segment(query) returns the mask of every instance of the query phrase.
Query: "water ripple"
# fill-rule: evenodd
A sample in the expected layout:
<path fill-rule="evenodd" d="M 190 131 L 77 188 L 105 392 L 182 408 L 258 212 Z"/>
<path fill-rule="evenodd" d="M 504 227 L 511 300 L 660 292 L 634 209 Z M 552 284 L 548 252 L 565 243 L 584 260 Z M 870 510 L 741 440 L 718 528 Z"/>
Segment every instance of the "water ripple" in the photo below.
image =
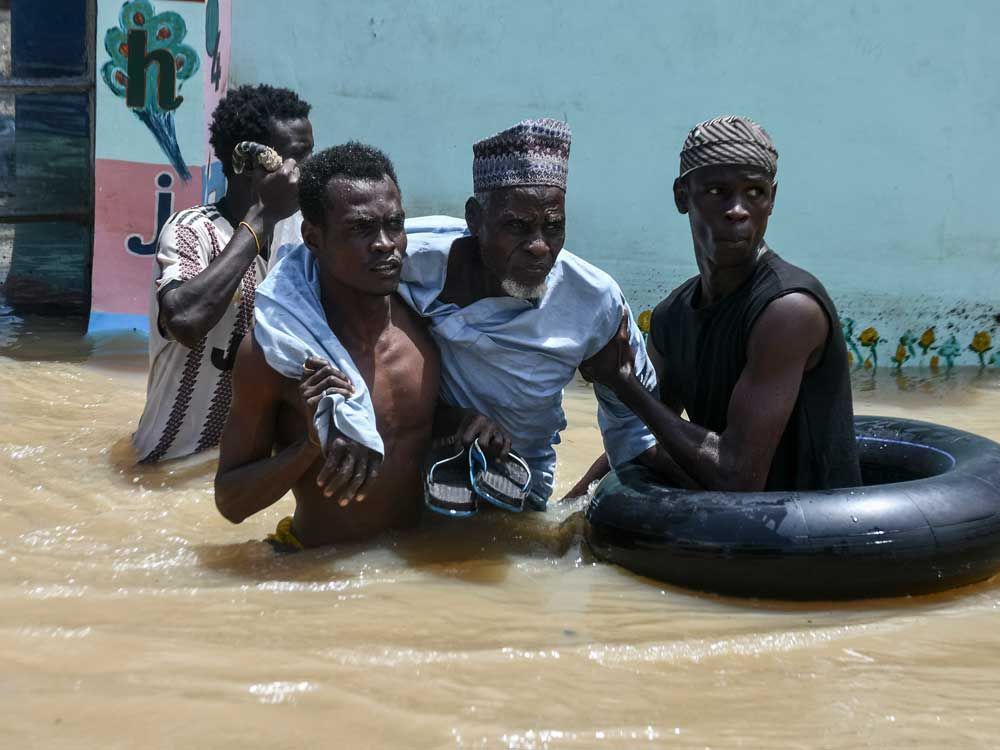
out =
<path fill-rule="evenodd" d="M 260 702 L 266 704 L 276 704 L 293 702 L 298 694 L 314 691 L 318 688 L 307 681 L 297 682 L 288 682 L 279 681 L 267 683 L 257 683 L 249 686 L 248 691 L 251 695 L 255 695 Z"/>

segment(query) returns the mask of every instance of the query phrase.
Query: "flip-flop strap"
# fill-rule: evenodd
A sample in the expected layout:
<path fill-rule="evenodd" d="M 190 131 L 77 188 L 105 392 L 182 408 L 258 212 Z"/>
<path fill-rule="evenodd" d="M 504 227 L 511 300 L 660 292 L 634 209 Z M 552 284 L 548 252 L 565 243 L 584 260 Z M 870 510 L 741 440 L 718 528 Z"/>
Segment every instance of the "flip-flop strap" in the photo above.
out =
<path fill-rule="evenodd" d="M 461 457 L 464 452 L 464 448 L 461 448 L 457 454 L 440 460 L 434 463 L 430 468 L 427 475 L 427 481 L 433 483 L 434 481 L 434 472 L 438 467 Z"/>

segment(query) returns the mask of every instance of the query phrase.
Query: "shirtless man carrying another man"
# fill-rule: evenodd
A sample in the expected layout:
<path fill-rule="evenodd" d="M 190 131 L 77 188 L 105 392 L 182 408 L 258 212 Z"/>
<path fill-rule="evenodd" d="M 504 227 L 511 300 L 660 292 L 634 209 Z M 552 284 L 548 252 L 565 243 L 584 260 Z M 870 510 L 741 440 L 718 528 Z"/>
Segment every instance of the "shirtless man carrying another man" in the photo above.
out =
<path fill-rule="evenodd" d="M 287 272 L 298 264 L 309 270 L 295 286 L 272 290 L 280 305 L 285 290 L 292 289 L 285 312 L 289 318 L 304 315 L 297 293 L 310 294 L 317 328 L 325 324 L 347 352 L 369 392 L 378 434 L 384 442 L 384 456 L 334 431 L 323 447 L 314 422 L 318 401 L 331 391 L 347 396 L 353 390 L 350 382 L 324 362 L 303 357 L 306 372 L 301 379 L 286 377 L 273 368 L 260 340 L 264 328 L 283 328 L 282 314 L 264 313 L 276 319 L 262 320 L 262 300 L 269 288 L 259 290 L 256 333 L 244 340 L 236 359 L 233 408 L 224 433 L 216 484 L 216 506 L 234 524 L 275 503 L 291 488 L 297 501 L 294 519 L 282 521 L 274 538 L 292 548 L 311 547 L 373 535 L 387 528 L 411 525 L 419 516 L 423 502 L 420 468 L 430 443 L 439 385 L 439 355 L 420 318 L 395 296 L 407 244 L 401 198 L 393 165 L 381 151 L 355 142 L 325 150 L 302 165 L 299 188 L 304 245 L 290 252 L 267 283 L 295 281 Z"/>

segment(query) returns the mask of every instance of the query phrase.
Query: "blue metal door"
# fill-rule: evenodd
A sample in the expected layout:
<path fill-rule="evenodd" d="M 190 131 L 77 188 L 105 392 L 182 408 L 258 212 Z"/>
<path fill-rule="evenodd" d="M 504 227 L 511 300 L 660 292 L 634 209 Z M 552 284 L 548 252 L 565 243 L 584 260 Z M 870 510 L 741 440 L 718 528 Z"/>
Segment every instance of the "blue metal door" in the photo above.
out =
<path fill-rule="evenodd" d="M 95 0 L 0 0 L 0 44 L 5 59 L 0 59 L 0 281 L 7 304 L 18 311 L 65 315 L 86 315 L 89 310 L 94 207 L 93 150 Z"/>

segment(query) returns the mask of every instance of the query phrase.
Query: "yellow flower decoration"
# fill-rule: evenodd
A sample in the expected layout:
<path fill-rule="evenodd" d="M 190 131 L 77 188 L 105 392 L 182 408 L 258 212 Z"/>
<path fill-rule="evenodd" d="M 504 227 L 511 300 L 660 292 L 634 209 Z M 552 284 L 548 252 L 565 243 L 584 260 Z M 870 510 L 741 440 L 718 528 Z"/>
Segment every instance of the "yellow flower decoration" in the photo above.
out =
<path fill-rule="evenodd" d="M 875 346 L 879 341 L 879 334 L 876 328 L 872 327 L 869 327 L 862 331 L 859 337 L 859 342 L 864 346 Z"/>
<path fill-rule="evenodd" d="M 983 354 L 991 348 L 991 338 L 988 332 L 984 331 L 979 331 L 974 336 L 970 348 L 974 352 L 978 354 Z"/>
<path fill-rule="evenodd" d="M 900 363 L 904 362 L 908 358 L 906 349 L 904 345 L 899 345 L 894 356 L 893 361 Z"/>
<path fill-rule="evenodd" d="M 939 356 L 935 355 L 930 358 L 930 368 L 933 370 L 937 370 L 940 364 L 940 360 Z"/>
<path fill-rule="evenodd" d="M 918 341 L 918 343 L 924 350 L 928 350 L 936 342 L 936 338 L 934 328 L 930 327 L 923 332 Z"/>
<path fill-rule="evenodd" d="M 651 327 L 651 323 L 652 311 L 647 309 L 640 313 L 637 322 L 639 328 L 642 333 L 649 334 Z"/>

